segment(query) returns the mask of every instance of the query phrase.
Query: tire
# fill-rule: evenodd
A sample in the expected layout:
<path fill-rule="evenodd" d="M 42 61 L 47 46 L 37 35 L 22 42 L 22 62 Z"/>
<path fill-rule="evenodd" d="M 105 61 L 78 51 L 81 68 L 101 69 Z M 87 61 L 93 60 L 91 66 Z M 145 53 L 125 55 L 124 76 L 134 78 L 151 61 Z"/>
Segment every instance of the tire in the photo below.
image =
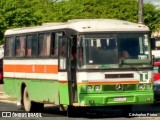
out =
<path fill-rule="evenodd" d="M 32 103 L 30 99 L 29 98 L 29 94 L 27 88 L 25 86 L 23 93 L 23 102 L 24 110 L 28 112 L 30 112 L 32 107 Z"/>
<path fill-rule="evenodd" d="M 25 86 L 23 94 L 23 106 L 25 111 L 30 112 L 34 112 L 32 111 L 36 112 L 37 110 L 37 112 L 42 111 L 44 107 L 44 103 L 32 102 L 29 98 L 29 94 L 27 89 Z"/>

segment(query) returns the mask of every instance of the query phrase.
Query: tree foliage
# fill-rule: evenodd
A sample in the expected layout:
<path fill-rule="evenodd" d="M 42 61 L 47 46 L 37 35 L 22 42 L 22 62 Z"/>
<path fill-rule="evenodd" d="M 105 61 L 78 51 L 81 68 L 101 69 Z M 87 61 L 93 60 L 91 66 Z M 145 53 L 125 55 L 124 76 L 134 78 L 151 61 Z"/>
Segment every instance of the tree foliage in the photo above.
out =
<path fill-rule="evenodd" d="M 138 12 L 138 7 L 137 0 L 71 0 L 65 1 L 61 0 L 61 2 L 58 0 L 1 0 L 0 7 L 1 5 L 0 14 L 0 41 L 1 39 L 2 41 L 4 32 L 6 29 L 18 27 L 29 26 L 37 25 L 41 24 L 45 22 L 59 22 L 66 21 L 70 19 L 97 18 L 101 18 L 118 19 L 125 20 L 133 22 L 137 22 Z M 156 9 L 154 5 L 150 4 L 144 4 L 144 20 L 145 24 L 149 26 L 152 31 L 154 31 L 160 28 L 160 17 L 159 19 L 160 13 L 160 9 Z"/>

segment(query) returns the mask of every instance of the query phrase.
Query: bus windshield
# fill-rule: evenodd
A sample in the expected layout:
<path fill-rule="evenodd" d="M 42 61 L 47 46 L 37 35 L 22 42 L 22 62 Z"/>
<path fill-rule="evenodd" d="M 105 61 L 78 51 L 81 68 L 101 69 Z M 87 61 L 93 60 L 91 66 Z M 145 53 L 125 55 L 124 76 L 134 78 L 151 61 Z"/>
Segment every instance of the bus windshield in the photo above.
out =
<path fill-rule="evenodd" d="M 142 34 L 128 33 L 124 34 L 120 33 L 122 34 L 95 34 L 81 35 L 80 39 L 78 43 L 78 66 L 80 69 L 84 69 L 89 68 L 89 69 L 100 68 L 115 68 L 124 67 L 137 66 L 144 67 L 151 66 L 151 55 L 149 51 L 150 47 L 149 42 L 149 38 L 148 34 L 144 34 L 143 32 Z"/>

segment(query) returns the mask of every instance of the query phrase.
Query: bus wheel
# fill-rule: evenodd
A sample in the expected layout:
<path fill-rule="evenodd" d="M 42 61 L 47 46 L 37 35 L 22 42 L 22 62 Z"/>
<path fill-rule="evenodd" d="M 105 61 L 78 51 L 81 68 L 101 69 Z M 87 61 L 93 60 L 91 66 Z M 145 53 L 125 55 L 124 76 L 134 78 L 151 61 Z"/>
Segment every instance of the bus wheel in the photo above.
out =
<path fill-rule="evenodd" d="M 29 98 L 29 94 L 27 88 L 25 86 L 23 94 L 23 100 L 24 110 L 28 112 L 31 111 L 32 104 Z"/>
<path fill-rule="evenodd" d="M 44 107 L 44 103 L 40 103 L 31 101 L 29 98 L 29 94 L 27 88 L 25 87 L 23 94 L 23 104 L 24 110 L 28 112 L 33 111 L 42 111 Z"/>

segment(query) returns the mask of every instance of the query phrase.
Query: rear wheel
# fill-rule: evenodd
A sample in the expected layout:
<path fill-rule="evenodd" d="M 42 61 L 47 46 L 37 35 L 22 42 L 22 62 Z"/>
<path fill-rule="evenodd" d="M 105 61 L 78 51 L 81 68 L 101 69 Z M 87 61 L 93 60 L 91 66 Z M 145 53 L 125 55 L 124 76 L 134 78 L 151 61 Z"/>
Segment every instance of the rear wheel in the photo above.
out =
<path fill-rule="evenodd" d="M 25 86 L 23 93 L 23 102 L 24 110 L 28 112 L 31 111 L 32 105 L 33 107 L 32 103 L 29 98 L 29 94 L 27 88 Z"/>
<path fill-rule="evenodd" d="M 23 94 L 23 104 L 24 110 L 28 112 L 33 111 L 42 111 L 44 107 L 44 103 L 32 102 L 29 98 L 29 94 L 27 89 L 25 86 Z"/>

